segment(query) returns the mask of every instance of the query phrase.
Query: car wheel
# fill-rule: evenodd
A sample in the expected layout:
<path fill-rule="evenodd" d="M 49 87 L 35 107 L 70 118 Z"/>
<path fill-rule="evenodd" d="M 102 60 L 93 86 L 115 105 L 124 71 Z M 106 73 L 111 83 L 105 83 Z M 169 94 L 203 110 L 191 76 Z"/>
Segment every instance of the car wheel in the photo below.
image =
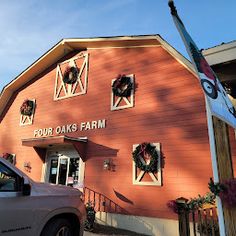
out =
<path fill-rule="evenodd" d="M 216 99 L 218 95 L 217 91 L 214 85 L 209 81 L 205 79 L 202 79 L 201 81 L 201 85 L 206 94 L 213 99 Z"/>
<path fill-rule="evenodd" d="M 71 226 L 70 222 L 66 219 L 62 218 L 58 218 L 51 221 L 46 225 L 41 234 L 41 236 L 74 236 L 72 224 Z"/>

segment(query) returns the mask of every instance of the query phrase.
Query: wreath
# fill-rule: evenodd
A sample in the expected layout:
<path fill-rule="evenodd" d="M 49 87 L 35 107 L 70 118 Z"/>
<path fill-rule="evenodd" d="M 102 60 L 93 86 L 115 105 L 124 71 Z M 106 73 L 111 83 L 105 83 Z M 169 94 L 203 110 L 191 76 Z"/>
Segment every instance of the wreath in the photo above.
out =
<path fill-rule="evenodd" d="M 143 143 L 139 145 L 138 145 L 131 155 L 133 155 L 133 159 L 137 167 L 142 170 L 146 172 L 152 172 L 152 173 L 157 171 L 158 158 L 158 154 L 156 150 L 156 146 L 150 143 Z"/>
<path fill-rule="evenodd" d="M 63 75 L 63 82 L 67 84 L 73 84 L 77 81 L 78 77 L 78 69 L 79 68 L 75 67 L 71 66 L 73 67 L 66 67 L 65 71 Z"/>
<path fill-rule="evenodd" d="M 26 99 L 23 103 L 20 108 L 20 112 L 22 115 L 31 116 L 33 114 L 34 106 L 34 101 Z"/>
<path fill-rule="evenodd" d="M 14 164 L 14 155 L 13 155 L 9 153 L 4 153 L 3 152 L 2 157 L 11 163 Z"/>
<path fill-rule="evenodd" d="M 112 90 L 114 95 L 120 97 L 129 97 L 133 88 L 133 84 L 130 77 L 128 77 L 124 75 L 119 75 L 113 83 L 112 86 Z"/>

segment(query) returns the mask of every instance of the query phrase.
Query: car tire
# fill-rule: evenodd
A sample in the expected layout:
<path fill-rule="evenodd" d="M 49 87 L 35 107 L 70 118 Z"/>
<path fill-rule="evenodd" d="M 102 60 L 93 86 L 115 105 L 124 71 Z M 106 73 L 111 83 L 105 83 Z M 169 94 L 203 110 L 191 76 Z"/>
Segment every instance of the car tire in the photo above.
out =
<path fill-rule="evenodd" d="M 73 228 L 69 221 L 66 219 L 62 218 L 58 218 L 50 221 L 45 227 L 42 232 L 40 236 L 75 236 L 75 234 L 73 232 Z"/>
<path fill-rule="evenodd" d="M 206 94 L 213 99 L 216 99 L 218 97 L 218 93 L 214 85 L 209 81 L 205 79 L 202 79 L 201 81 L 201 85 Z"/>

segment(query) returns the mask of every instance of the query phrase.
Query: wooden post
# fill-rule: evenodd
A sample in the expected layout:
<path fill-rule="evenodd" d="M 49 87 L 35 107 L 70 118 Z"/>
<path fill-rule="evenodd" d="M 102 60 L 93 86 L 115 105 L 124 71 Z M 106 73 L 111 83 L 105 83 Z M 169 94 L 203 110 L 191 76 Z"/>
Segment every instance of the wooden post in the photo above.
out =
<path fill-rule="evenodd" d="M 189 218 L 189 213 L 188 209 L 184 208 L 187 202 L 189 200 L 182 197 L 179 198 L 175 200 L 178 205 L 178 212 L 179 230 L 179 236 L 190 236 Z"/>
<path fill-rule="evenodd" d="M 232 178 L 234 178 L 233 171 L 232 159 L 231 154 L 229 137 L 228 130 L 228 126 L 226 123 L 219 119 L 213 116 L 212 118 L 213 124 L 214 133 L 215 141 L 216 156 L 218 171 L 219 178 L 219 182 Z M 229 208 L 225 206 L 222 202 L 223 208 L 224 219 L 225 225 L 226 235 L 228 236 L 232 236 L 236 235 L 236 208 Z"/>
<path fill-rule="evenodd" d="M 189 213 L 186 211 L 181 211 L 183 212 L 179 212 L 178 218 L 179 224 L 179 236 L 190 236 L 189 218 Z"/>

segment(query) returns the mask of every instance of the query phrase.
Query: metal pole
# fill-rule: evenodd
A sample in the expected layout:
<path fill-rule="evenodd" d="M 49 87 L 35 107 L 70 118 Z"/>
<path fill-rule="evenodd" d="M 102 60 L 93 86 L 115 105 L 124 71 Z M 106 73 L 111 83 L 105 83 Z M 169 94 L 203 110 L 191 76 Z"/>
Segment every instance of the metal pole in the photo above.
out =
<path fill-rule="evenodd" d="M 219 178 L 216 154 L 215 137 L 213 124 L 212 119 L 212 115 L 210 111 L 209 105 L 207 100 L 205 96 L 206 109 L 207 113 L 208 132 L 209 138 L 210 148 L 212 164 L 213 174 L 214 181 L 215 183 L 219 183 Z M 221 199 L 217 196 L 216 195 L 216 200 L 218 212 L 218 218 L 219 224 L 220 236 L 225 236 L 225 225 L 224 220 L 223 209 Z"/>

